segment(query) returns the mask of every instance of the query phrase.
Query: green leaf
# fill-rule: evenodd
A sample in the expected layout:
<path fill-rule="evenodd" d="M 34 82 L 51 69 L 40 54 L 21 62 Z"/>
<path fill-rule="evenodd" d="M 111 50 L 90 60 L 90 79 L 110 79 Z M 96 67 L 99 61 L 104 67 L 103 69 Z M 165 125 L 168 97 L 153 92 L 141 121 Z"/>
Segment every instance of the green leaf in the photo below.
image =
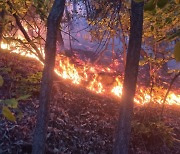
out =
<path fill-rule="evenodd" d="M 155 9 L 156 3 L 155 5 L 155 0 L 151 0 L 147 2 L 144 6 L 144 10 L 147 11 L 153 11 Z"/>
<path fill-rule="evenodd" d="M 3 116 L 7 118 L 9 120 L 14 122 L 15 120 L 16 122 L 16 119 L 12 112 L 10 111 L 8 107 L 4 106 L 3 105 L 2 112 Z"/>
<path fill-rule="evenodd" d="M 4 81 L 1 75 L 0 76 L 0 87 L 3 85 Z"/>
<path fill-rule="evenodd" d="M 151 31 L 155 30 L 154 29 L 154 26 L 151 25 Z"/>
<path fill-rule="evenodd" d="M 15 98 L 11 98 L 13 99 L 7 99 L 2 102 L 4 103 L 9 107 L 13 108 L 17 108 L 18 102 Z"/>
<path fill-rule="evenodd" d="M 174 50 L 174 55 L 177 62 L 180 62 L 180 41 L 176 43 Z"/>
<path fill-rule="evenodd" d="M 165 19 L 165 23 L 169 24 L 172 23 L 172 19 L 169 17 L 168 17 Z"/>
<path fill-rule="evenodd" d="M 16 101 L 22 100 L 26 100 L 32 95 L 23 95 L 25 96 L 21 96 L 15 100 L 18 100 Z"/>
<path fill-rule="evenodd" d="M 158 0 L 157 5 L 158 7 L 162 9 L 168 2 L 168 0 Z"/>
<path fill-rule="evenodd" d="M 5 73 L 11 72 L 11 68 L 7 67 L 9 68 L 3 67 L 5 68 L 0 68 L 0 71 L 4 71 L 2 72 Z"/>

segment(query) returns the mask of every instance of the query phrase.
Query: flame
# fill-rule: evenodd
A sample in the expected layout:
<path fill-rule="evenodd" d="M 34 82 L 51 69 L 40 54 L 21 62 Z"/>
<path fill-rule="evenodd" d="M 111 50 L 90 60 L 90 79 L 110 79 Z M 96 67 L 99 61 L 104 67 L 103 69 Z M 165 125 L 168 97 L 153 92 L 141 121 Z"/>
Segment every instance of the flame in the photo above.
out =
<path fill-rule="evenodd" d="M 115 78 L 117 84 L 116 87 L 115 85 L 111 91 L 113 94 L 119 97 L 121 97 L 122 93 L 122 90 L 123 86 L 118 77 Z"/>
<path fill-rule="evenodd" d="M 94 78 L 92 82 L 91 80 L 89 87 L 88 85 L 88 89 L 97 93 L 102 93 L 106 91 L 104 89 L 102 83 L 97 81 L 97 75 L 96 73 Z"/>
<path fill-rule="evenodd" d="M 111 66 L 109 67 L 104 67 L 97 65 L 94 66 L 93 64 L 84 62 L 85 61 L 80 60 L 80 58 L 74 58 L 72 63 L 72 59 L 62 55 L 57 55 L 56 58 L 55 73 L 62 78 L 70 80 L 73 84 L 75 84 L 83 86 L 92 91 L 98 94 L 112 94 L 115 96 L 120 98 L 122 95 L 122 90 L 123 86 L 122 84 L 122 80 L 119 76 L 113 75 L 117 72 Z M 154 92 L 150 95 L 149 89 L 145 87 L 138 87 L 137 90 L 134 100 L 135 103 L 143 105 L 148 103 L 151 102 L 155 102 L 159 104 L 163 104 L 163 97 L 165 96 L 166 90 L 162 89 L 161 91 L 155 92 Z M 19 47 L 17 47 L 14 43 L 8 44 L 2 42 L 1 44 L 1 48 L 9 50 L 11 50 L 11 52 L 20 54 L 20 55 L 32 58 L 38 60 L 37 56 L 29 52 L 23 50 Z M 166 100 L 166 104 L 173 105 L 180 105 L 180 95 L 176 95 L 175 93 L 171 92 L 170 92 Z M 104 78 L 101 74 L 103 73 L 107 74 Z M 113 66 L 118 65 L 116 60 Z"/>
<path fill-rule="evenodd" d="M 61 71 L 56 70 L 58 71 L 58 75 L 65 79 L 69 79 L 73 81 L 71 82 L 75 84 L 80 84 L 81 80 L 81 77 L 78 72 L 74 65 L 75 64 L 71 64 L 68 58 L 64 57 L 63 58 L 63 62 L 61 59 L 59 62 L 59 70 Z"/>
<path fill-rule="evenodd" d="M 1 49 L 5 49 L 9 50 L 10 48 L 11 47 L 7 44 L 2 42 L 1 45 Z"/>

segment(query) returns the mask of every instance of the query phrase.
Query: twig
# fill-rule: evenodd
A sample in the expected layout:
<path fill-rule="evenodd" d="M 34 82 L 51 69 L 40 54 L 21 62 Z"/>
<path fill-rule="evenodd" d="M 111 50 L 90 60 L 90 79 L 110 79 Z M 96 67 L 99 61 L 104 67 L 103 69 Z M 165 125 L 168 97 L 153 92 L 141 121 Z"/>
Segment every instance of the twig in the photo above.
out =
<path fill-rule="evenodd" d="M 40 61 L 44 62 L 44 59 L 41 54 L 38 48 L 37 47 L 32 41 L 26 31 L 22 25 L 18 16 L 15 12 L 13 15 L 13 17 L 14 17 L 19 28 L 23 34 L 25 38 L 36 52 Z M 11 7 L 9 8 L 14 9 L 13 6 L 10 1 L 7 1 L 7 4 Z"/>

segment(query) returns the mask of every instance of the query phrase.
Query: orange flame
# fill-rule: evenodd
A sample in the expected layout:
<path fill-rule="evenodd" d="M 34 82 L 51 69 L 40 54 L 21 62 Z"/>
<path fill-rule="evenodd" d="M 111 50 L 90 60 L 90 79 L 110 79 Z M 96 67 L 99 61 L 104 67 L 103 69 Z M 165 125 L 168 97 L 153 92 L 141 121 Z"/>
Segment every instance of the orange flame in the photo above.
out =
<path fill-rule="evenodd" d="M 78 64 L 78 65 L 73 64 L 69 58 L 62 55 L 58 55 L 57 57 L 56 55 L 56 63 L 55 70 L 54 70 L 57 75 L 65 79 L 71 80 L 73 84 L 76 84 L 81 85 L 92 91 L 97 93 L 98 94 L 110 94 L 110 93 L 118 97 L 121 97 L 122 93 L 122 87 L 123 87 L 121 79 L 117 76 L 113 75 L 112 74 L 116 71 L 112 69 L 114 68 L 98 66 L 100 65 L 93 66 L 89 63 L 87 64 L 79 59 L 75 59 Z M 163 100 L 163 96 L 164 96 L 166 91 L 163 88 L 161 92 L 163 94 L 161 95 L 153 93 L 151 97 L 148 90 L 148 88 L 142 87 L 138 87 L 137 90 L 134 100 L 137 104 L 141 104 L 141 105 L 149 103 L 150 101 L 155 102 L 162 104 Z M 23 56 L 34 58 L 34 59 L 39 60 L 35 55 L 28 52 L 26 52 L 17 47 L 12 43 L 9 45 L 5 43 L 1 43 L 1 48 L 10 50 L 14 53 L 17 53 Z M 166 104 L 173 105 L 180 105 L 180 95 L 176 95 L 175 93 L 171 92 L 170 92 L 166 100 Z M 110 75 L 106 77 L 106 75 L 102 80 L 101 73 L 111 74 Z M 108 81 L 112 79 L 112 83 Z M 117 61 L 115 63 L 117 66 Z"/>

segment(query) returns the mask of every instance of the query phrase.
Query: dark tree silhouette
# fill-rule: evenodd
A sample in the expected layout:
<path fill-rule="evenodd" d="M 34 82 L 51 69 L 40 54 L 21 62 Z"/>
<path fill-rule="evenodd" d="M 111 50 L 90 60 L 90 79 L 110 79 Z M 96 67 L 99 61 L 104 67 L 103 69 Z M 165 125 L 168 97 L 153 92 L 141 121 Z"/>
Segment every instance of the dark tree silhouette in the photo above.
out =
<path fill-rule="evenodd" d="M 56 46 L 57 34 L 58 28 L 63 15 L 65 3 L 65 0 L 55 0 L 47 20 L 47 33 L 45 49 L 45 64 L 43 72 L 42 83 L 40 93 L 40 99 L 39 101 L 40 105 L 37 117 L 37 122 L 34 134 L 33 143 L 33 148 L 32 153 L 35 154 L 41 154 L 45 153 L 45 146 L 47 127 L 49 115 L 49 105 L 51 93 L 53 79 L 55 60 Z"/>
<path fill-rule="evenodd" d="M 0 45 L 2 41 L 3 31 L 3 23 L 5 12 L 3 9 L 1 12 L 0 10 Z M 1 45 L 0 47 L 1 49 Z"/>
<path fill-rule="evenodd" d="M 128 152 L 131 128 L 131 121 L 133 113 L 134 96 L 135 94 L 136 86 L 138 71 L 139 62 L 141 46 L 142 39 L 143 19 L 143 8 L 144 2 L 136 2 L 133 0 L 131 2 L 131 12 L 130 23 L 131 21 L 130 28 L 130 36 L 129 40 L 127 57 L 126 61 L 125 74 L 123 86 L 122 103 L 122 105 L 120 109 L 119 121 L 118 122 L 118 127 L 113 152 L 115 154 L 127 154 Z"/>

